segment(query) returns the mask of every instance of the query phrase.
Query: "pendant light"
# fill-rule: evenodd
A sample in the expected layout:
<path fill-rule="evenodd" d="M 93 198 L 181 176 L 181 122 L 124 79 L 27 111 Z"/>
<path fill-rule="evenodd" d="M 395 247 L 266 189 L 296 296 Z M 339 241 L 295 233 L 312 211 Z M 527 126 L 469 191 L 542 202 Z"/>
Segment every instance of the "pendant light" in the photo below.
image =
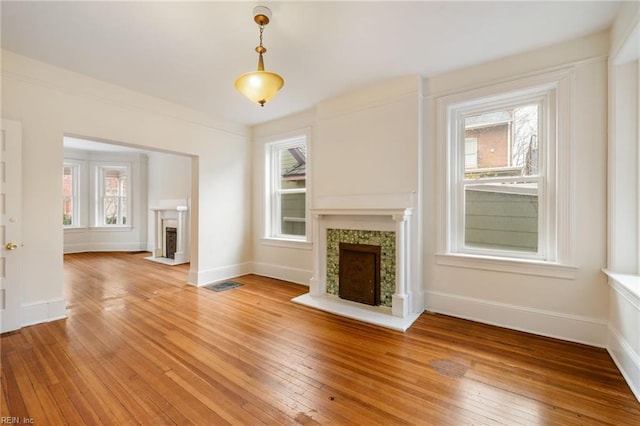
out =
<path fill-rule="evenodd" d="M 235 84 L 236 89 L 250 100 L 259 104 L 263 107 L 266 102 L 271 100 L 284 85 L 284 80 L 280 75 L 270 72 L 264 70 L 264 66 L 263 55 L 267 50 L 262 43 L 264 27 L 269 23 L 271 16 L 271 11 L 266 7 L 262 6 L 258 6 L 253 9 L 254 20 L 260 27 L 259 45 L 254 49 L 259 55 L 257 71 L 245 73 L 236 79 Z"/>

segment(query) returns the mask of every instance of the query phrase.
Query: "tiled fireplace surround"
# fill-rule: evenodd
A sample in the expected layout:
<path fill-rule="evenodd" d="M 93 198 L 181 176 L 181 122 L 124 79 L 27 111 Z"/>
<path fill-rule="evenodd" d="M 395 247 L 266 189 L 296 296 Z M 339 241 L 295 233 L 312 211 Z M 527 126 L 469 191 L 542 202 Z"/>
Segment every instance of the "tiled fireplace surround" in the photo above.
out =
<path fill-rule="evenodd" d="M 411 219 L 413 211 L 413 194 L 392 194 L 390 195 L 364 195 L 344 197 L 326 197 L 315 203 L 321 207 L 311 209 L 313 232 L 315 243 L 313 249 L 313 276 L 311 280 L 309 293 L 293 299 L 294 302 L 339 315 L 402 331 L 408 329 L 418 316 L 411 308 L 411 250 L 412 244 Z M 335 248 L 328 249 L 328 236 L 333 247 L 336 243 L 335 239 L 342 239 L 346 242 L 378 245 L 387 244 L 390 236 L 395 235 L 395 263 L 395 279 L 395 287 L 390 298 L 390 308 L 388 301 L 380 306 L 371 306 L 341 299 L 337 295 L 335 272 Z"/>

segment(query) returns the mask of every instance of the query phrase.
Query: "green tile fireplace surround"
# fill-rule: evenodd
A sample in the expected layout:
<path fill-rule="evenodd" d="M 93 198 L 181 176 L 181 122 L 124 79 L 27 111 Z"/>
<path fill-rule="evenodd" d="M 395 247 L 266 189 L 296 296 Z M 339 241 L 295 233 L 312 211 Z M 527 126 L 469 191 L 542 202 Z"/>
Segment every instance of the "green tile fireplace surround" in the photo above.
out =
<path fill-rule="evenodd" d="M 330 196 L 320 197 L 311 211 L 313 222 L 313 233 L 317 238 L 317 243 L 313 245 L 313 275 L 309 283 L 309 292 L 291 300 L 303 305 L 353 319 L 400 331 L 406 331 L 424 310 L 419 299 L 412 302 L 412 290 L 411 269 L 417 260 L 411 249 L 413 245 L 411 228 L 414 202 L 412 193 L 372 194 Z M 339 298 L 339 260 L 341 243 L 380 246 L 380 306 L 373 306 Z"/>
<path fill-rule="evenodd" d="M 392 307 L 392 297 L 395 291 L 396 273 L 396 233 L 392 231 L 384 231 L 341 229 L 336 229 L 328 228 L 327 231 L 326 286 L 326 293 L 338 296 L 339 258 L 339 244 L 343 243 L 372 245 L 381 247 L 380 306 Z"/>

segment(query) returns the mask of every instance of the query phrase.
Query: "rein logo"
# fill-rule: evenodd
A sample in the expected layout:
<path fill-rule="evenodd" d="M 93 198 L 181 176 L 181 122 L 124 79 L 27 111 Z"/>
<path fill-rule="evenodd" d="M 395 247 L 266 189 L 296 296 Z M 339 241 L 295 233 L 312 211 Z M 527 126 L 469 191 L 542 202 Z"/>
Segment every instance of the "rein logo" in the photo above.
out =
<path fill-rule="evenodd" d="M 35 422 L 33 418 L 25 417 L 15 417 L 4 416 L 0 417 L 0 424 L 35 424 Z"/>

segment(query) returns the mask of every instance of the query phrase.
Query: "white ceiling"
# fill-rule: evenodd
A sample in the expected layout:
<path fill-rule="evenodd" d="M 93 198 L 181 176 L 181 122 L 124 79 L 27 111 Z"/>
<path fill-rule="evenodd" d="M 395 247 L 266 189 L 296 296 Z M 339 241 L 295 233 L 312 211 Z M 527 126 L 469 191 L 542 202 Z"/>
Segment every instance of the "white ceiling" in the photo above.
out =
<path fill-rule="evenodd" d="M 611 25 L 620 3 L 612 1 L 512 2 L 424 2 L 325 2 L 259 2 L 12 2 L 3 0 L 1 4 L 1 26 L 2 48 L 208 113 L 214 117 L 251 125 L 305 110 L 332 96 L 379 81 L 408 74 L 433 75 L 567 40 L 605 29 Z M 252 8 L 259 4 L 270 7 L 274 15 L 264 34 L 265 68 L 283 75 L 286 86 L 264 109 L 251 103 L 234 89 L 233 82 L 238 75 L 256 69 L 257 63 L 258 26 L 252 20 Z"/>

